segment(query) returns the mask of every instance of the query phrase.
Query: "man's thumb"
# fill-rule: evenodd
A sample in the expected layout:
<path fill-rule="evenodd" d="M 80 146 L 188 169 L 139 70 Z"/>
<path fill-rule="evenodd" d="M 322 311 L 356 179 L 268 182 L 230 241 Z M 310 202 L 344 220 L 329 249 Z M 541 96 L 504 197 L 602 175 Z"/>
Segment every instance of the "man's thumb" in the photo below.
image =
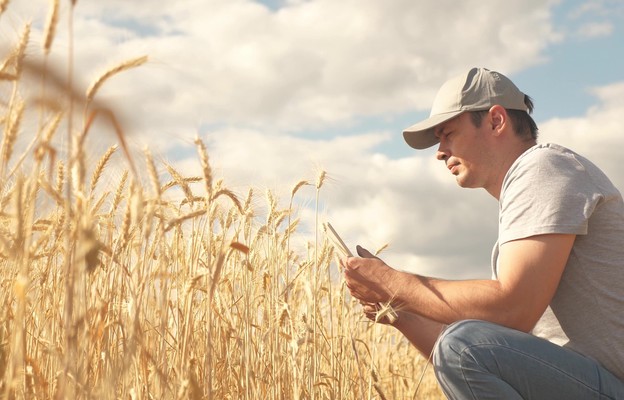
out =
<path fill-rule="evenodd" d="M 357 253 L 360 257 L 365 258 L 376 258 L 373 254 L 366 249 L 358 245 L 357 244 L 356 249 Z"/>

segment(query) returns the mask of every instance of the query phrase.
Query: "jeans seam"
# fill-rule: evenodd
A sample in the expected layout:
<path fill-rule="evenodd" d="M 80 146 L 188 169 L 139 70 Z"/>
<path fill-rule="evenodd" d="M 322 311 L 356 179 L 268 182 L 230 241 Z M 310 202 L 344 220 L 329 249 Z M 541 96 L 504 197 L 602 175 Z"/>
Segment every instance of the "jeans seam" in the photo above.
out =
<path fill-rule="evenodd" d="M 553 370 L 554 370 L 564 375 L 570 379 L 577 382 L 591 391 L 603 396 L 601 391 L 595 389 L 574 376 L 544 360 L 534 356 L 532 354 L 521 351 L 514 347 L 500 344 L 484 343 L 479 344 L 474 344 L 466 347 L 459 353 L 460 361 L 460 366 L 462 366 L 462 358 L 467 357 L 471 357 L 475 362 L 474 357 L 464 354 L 472 348 L 483 347 L 495 347 L 504 348 L 526 357 L 534 360 Z M 462 369 L 462 375 L 469 388 L 474 399 L 476 399 L 470 383 L 466 378 L 463 367 Z M 600 374 L 597 367 L 595 367 L 599 380 L 601 380 Z M 610 399 L 610 396 L 604 396 L 607 397 Z"/>
<path fill-rule="evenodd" d="M 598 379 L 599 387 L 602 388 L 602 376 L 600 373 L 599 367 L 596 365 L 595 364 L 594 368 L 598 377 Z M 599 393 L 599 394 L 601 398 L 606 398 L 610 400 L 616 400 L 616 399 L 608 395 L 603 394 L 601 390 Z"/>

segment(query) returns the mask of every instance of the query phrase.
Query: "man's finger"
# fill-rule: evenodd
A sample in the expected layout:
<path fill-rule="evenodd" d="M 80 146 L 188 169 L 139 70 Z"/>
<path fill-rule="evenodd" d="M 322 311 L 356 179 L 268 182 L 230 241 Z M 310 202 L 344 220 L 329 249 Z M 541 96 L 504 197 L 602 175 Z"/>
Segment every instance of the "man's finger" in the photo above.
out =
<path fill-rule="evenodd" d="M 362 308 L 365 313 L 369 313 L 376 314 L 378 310 L 378 308 L 374 305 L 370 305 L 368 302 L 365 306 L 364 304 Z"/>
<path fill-rule="evenodd" d="M 348 271 L 357 270 L 359 267 L 359 265 L 358 265 L 355 257 L 348 257 L 345 261 L 343 267 L 344 265 L 345 270 Z"/>
<path fill-rule="evenodd" d="M 360 257 L 365 258 L 376 258 L 373 254 L 366 249 L 358 245 L 357 244 L 356 249 L 357 253 Z"/>

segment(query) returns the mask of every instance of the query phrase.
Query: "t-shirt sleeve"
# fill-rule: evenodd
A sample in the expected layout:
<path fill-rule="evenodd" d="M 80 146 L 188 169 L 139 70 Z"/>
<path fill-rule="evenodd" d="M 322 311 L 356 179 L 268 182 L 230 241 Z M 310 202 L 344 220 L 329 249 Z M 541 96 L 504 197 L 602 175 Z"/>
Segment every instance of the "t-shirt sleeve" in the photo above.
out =
<path fill-rule="evenodd" d="M 499 226 L 499 244 L 536 235 L 557 233 L 582 235 L 587 233 L 589 217 L 599 200 L 590 176 L 583 165 L 573 154 L 556 152 L 551 149 L 538 149 L 520 160 L 510 169 L 504 181 L 500 201 Z"/>

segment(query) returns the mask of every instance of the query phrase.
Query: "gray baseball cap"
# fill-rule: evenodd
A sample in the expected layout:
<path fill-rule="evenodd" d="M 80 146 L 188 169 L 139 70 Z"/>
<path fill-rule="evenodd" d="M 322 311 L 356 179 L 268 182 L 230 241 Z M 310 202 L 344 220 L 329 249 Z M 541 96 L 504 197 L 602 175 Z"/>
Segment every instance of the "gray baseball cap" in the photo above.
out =
<path fill-rule="evenodd" d="M 416 149 L 424 149 L 432 146 L 440 142 L 434 134 L 434 128 L 438 125 L 451 119 L 464 112 L 471 111 L 489 110 L 493 105 L 499 105 L 507 109 L 529 111 L 525 102 L 525 94 L 520 91 L 510 79 L 500 73 L 483 68 L 473 68 L 468 71 L 445 82 L 439 90 L 434 100 L 429 118 L 405 129 L 402 133 L 407 144 Z"/>

